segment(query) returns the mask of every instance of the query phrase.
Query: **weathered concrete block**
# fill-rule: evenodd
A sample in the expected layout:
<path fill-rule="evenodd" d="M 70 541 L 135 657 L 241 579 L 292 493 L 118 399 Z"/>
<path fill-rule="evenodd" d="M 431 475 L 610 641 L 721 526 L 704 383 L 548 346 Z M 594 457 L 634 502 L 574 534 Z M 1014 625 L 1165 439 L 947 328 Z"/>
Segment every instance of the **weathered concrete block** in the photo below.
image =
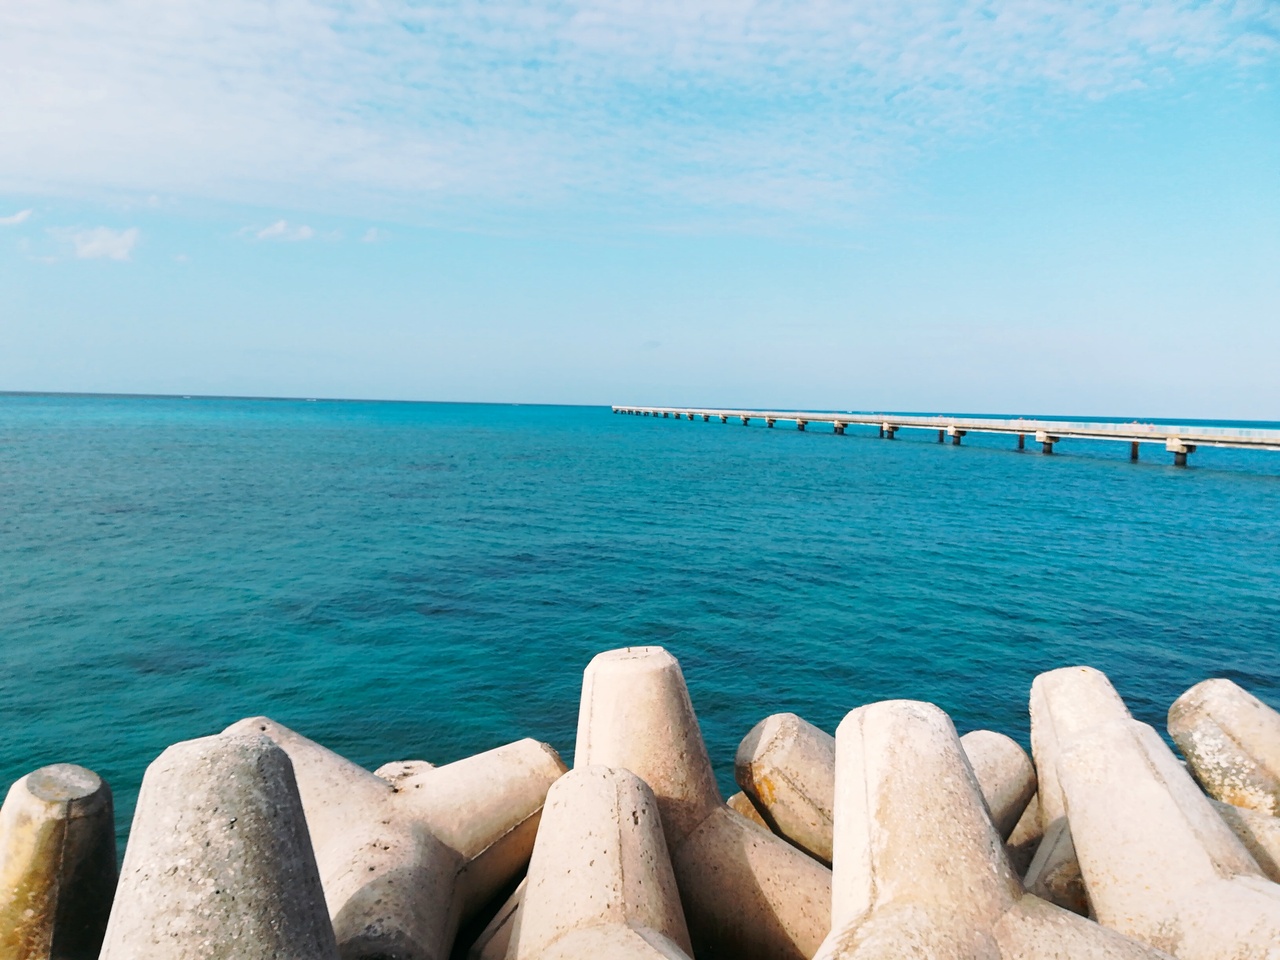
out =
<path fill-rule="evenodd" d="M 1035 768 L 1025 751 L 1011 737 L 989 730 L 975 730 L 960 737 L 961 745 L 973 771 L 989 810 L 993 824 L 1003 840 L 1008 840 L 1037 788 Z"/>
<path fill-rule="evenodd" d="M 756 725 L 741 742 L 735 758 L 735 776 L 739 785 L 772 830 L 826 864 L 830 865 L 833 826 L 832 801 L 834 788 L 835 738 L 792 713 L 770 715 Z"/>
<path fill-rule="evenodd" d="M 1033 682 L 1030 696 L 1031 738 L 1038 778 L 1038 793 L 1042 829 L 1047 829 L 1053 822 L 1066 816 L 1065 801 L 1058 781 L 1057 759 L 1064 750 L 1070 748 L 1085 731 L 1107 721 L 1131 718 L 1128 709 L 1105 675 L 1092 667 L 1076 666 L 1056 669 L 1038 675 Z"/>
<path fill-rule="evenodd" d="M 1067 807 L 1076 854 L 1099 922 L 1187 960 L 1231 960 L 1275 957 L 1280 949 L 1280 885 L 1270 882 L 1153 728 L 1133 720 L 1114 720 L 1091 729 L 1090 736 L 1062 753 L 1057 768 Z"/>
<path fill-rule="evenodd" d="M 749 821 L 766 830 L 771 830 L 770 826 L 764 819 L 749 797 L 744 792 L 740 791 L 730 796 L 725 805 Z"/>
<path fill-rule="evenodd" d="M 1211 799 L 1211 804 L 1227 825 L 1246 848 L 1264 874 L 1273 882 L 1280 883 L 1280 819 L 1252 809 L 1242 808 Z"/>
<path fill-rule="evenodd" d="M 1280 817 L 1280 714 L 1231 681 L 1224 679 L 1208 679 L 1192 687 L 1174 702 L 1168 713 L 1168 731 L 1186 758 L 1195 778 L 1209 795 L 1223 802 Z"/>
<path fill-rule="evenodd" d="M 96 773 L 72 764 L 58 764 L 38 769 L 13 783 L 0 810 L 0 960 L 96 960 L 101 947 L 117 881 L 114 817 L 111 790 Z"/>
<path fill-rule="evenodd" d="M 464 862 L 458 879 L 462 916 L 468 919 L 493 898 L 529 863 L 547 790 L 567 769 L 557 752 L 545 743 L 524 739 L 442 766 L 421 770 L 398 781 L 399 802 L 426 825 L 432 834 L 460 854 Z"/>
<path fill-rule="evenodd" d="M 758 723 L 741 742 L 735 761 L 735 774 L 739 784 L 770 829 L 823 862 L 830 863 L 832 845 L 835 756 L 835 738 L 793 714 L 776 714 Z M 975 731 L 960 739 L 1002 838 L 1010 835 L 1036 790 L 1035 769 L 1026 754 L 1012 738 L 990 731 Z"/>
<path fill-rule="evenodd" d="M 108 960 L 336 960 L 337 950 L 289 756 L 263 736 L 223 735 L 179 743 L 166 749 L 148 768 L 143 781 L 101 957 Z"/>
<path fill-rule="evenodd" d="M 278 743 L 292 757 L 342 960 L 442 960 L 448 956 L 459 925 L 528 863 L 545 790 L 566 769 L 552 750 L 533 741 L 522 741 L 439 768 L 420 762 L 400 762 L 380 769 L 393 773 L 394 783 L 379 777 L 314 742 L 266 718 L 250 718 L 227 729 L 258 732 Z"/>
<path fill-rule="evenodd" d="M 227 732 L 260 733 L 281 746 L 292 760 L 339 951 L 343 960 L 371 960 L 385 956 L 415 960 L 442 960 L 448 955 L 450 939 L 459 922 L 453 896 L 456 876 L 463 864 L 460 856 L 395 805 L 396 790 L 391 784 L 324 747 L 265 717 L 245 719 L 229 727 Z"/>
<path fill-rule="evenodd" d="M 550 788 L 527 879 L 520 927 L 514 942 L 515 960 L 540 960 L 551 957 L 590 960 L 604 956 L 687 960 L 692 949 L 655 799 L 650 788 L 630 771 L 593 766 L 576 768 Z"/>
<path fill-rule="evenodd" d="M 949 718 L 934 705 L 909 701 L 888 701 L 853 710 L 838 728 L 832 931 L 816 955 L 821 960 L 927 957 L 931 960 L 1030 960 L 1034 958 L 1113 958 L 1117 960 L 1150 960 L 1164 955 L 1025 893 L 1008 863 L 976 779 Z"/>
<path fill-rule="evenodd" d="M 1090 729 L 1106 721 L 1130 718 L 1129 711 L 1105 675 L 1092 667 L 1074 666 L 1041 673 L 1033 682 L 1030 697 L 1031 741 L 1038 781 L 1038 798 L 1042 839 L 1025 876 L 1026 887 L 1032 893 L 1082 915 L 1090 913 L 1087 892 L 1074 851 L 1064 798 L 1058 780 L 1057 763 L 1062 753 L 1083 739 L 1087 740 Z"/>
<path fill-rule="evenodd" d="M 606 652 L 595 657 L 585 671 L 575 757 L 578 764 L 627 768 L 645 781 L 655 793 L 695 952 L 756 960 L 810 957 L 826 933 L 830 899 L 830 871 L 803 853 L 753 825 L 723 804 L 680 668 L 675 658 L 660 647 L 639 647 Z"/>

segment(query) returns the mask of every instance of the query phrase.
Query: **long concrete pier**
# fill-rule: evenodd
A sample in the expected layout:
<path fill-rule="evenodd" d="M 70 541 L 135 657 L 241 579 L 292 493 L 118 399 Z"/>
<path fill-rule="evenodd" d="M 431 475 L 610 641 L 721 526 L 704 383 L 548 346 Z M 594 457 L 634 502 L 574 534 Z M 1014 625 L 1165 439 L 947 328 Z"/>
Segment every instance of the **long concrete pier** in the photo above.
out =
<path fill-rule="evenodd" d="M 1139 460 L 1139 444 L 1158 444 L 1173 455 L 1175 465 L 1186 466 L 1188 456 L 1200 446 L 1280 451 L 1280 430 L 1222 427 L 1186 426 L 1132 422 L 1039 420 L 862 413 L 779 411 L 613 405 L 612 412 L 618 414 L 710 421 L 714 418 L 725 424 L 734 420 L 746 426 L 756 419 L 772 429 L 778 421 L 792 422 L 803 432 L 810 424 L 830 424 L 835 434 L 843 435 L 849 425 L 864 425 L 878 428 L 880 438 L 892 440 L 898 431 L 906 429 L 936 432 L 937 442 L 958 445 L 969 432 L 1016 435 L 1018 450 L 1025 449 L 1026 439 L 1031 436 L 1045 454 L 1053 454 L 1055 445 L 1066 439 L 1103 440 L 1129 443 L 1130 460 Z"/>

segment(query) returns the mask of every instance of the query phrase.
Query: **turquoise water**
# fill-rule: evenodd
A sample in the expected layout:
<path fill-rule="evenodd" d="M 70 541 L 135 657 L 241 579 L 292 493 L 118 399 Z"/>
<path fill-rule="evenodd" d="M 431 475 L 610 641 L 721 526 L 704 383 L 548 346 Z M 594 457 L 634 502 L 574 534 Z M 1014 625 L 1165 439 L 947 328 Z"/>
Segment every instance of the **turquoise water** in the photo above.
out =
<path fill-rule="evenodd" d="M 1064 442 L 1055 457 L 1013 452 L 1011 437 L 971 437 L 958 449 L 909 432 L 888 443 L 854 427 L 849 435 L 619 416 L 599 408 L 0 395 L 0 775 L 5 783 L 46 762 L 75 761 L 101 772 L 114 785 L 123 835 L 144 768 L 169 742 L 213 733 L 242 716 L 267 714 L 369 767 L 394 759 L 446 761 L 526 735 L 546 739 L 571 758 L 582 668 L 596 651 L 629 644 L 664 644 L 681 659 L 724 790 L 732 790 L 732 755 L 741 736 L 765 714 L 789 709 L 830 730 L 856 704 L 892 696 L 933 700 L 950 712 L 961 730 L 987 725 L 1025 739 L 1027 687 L 1038 670 L 1085 662 L 1107 671 L 1138 717 L 1161 727 L 1169 701 L 1204 676 L 1230 676 L 1272 704 L 1280 704 L 1280 454 L 1202 450 L 1181 470 L 1161 451 L 1135 466 L 1123 444 Z"/>

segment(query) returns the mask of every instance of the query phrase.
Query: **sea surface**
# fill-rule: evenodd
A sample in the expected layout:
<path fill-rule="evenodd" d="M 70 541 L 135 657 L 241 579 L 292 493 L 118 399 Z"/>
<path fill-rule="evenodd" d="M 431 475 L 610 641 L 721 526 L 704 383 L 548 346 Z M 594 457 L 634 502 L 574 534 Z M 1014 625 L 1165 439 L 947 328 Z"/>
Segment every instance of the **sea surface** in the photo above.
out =
<path fill-rule="evenodd" d="M 1 395 L 0 420 L 0 778 L 6 784 L 44 763 L 77 762 L 100 772 L 113 786 L 123 842 L 144 768 L 171 742 L 215 733 L 241 717 L 266 714 L 370 768 L 398 758 L 447 762 L 527 735 L 548 741 L 571 760 L 582 670 L 596 652 L 627 645 L 663 644 L 680 659 L 723 790 L 730 793 L 736 743 L 764 715 L 791 710 L 831 732 L 848 709 L 884 697 L 930 699 L 949 711 L 960 731 L 991 727 L 1026 741 L 1028 684 L 1040 670 L 1085 662 L 1107 672 L 1136 715 L 1162 729 L 1169 702 L 1200 678 L 1226 676 L 1280 706 L 1280 454 L 1201 449 L 1182 470 L 1154 446 L 1132 465 L 1125 443 L 1063 441 L 1053 457 L 1013 450 L 1013 438 L 968 436 L 964 446 L 938 445 L 931 433 L 903 431 L 893 443 L 855 426 L 847 434 L 611 415 L 607 408 L 308 401 Z"/>

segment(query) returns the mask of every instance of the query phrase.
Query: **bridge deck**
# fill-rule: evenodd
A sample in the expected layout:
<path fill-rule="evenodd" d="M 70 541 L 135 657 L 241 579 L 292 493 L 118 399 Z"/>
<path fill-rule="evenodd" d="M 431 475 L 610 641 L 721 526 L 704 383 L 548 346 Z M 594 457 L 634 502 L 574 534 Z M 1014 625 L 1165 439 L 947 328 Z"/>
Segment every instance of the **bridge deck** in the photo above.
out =
<path fill-rule="evenodd" d="M 1055 443 L 1063 439 L 1113 440 L 1134 443 L 1158 443 L 1175 452 L 1189 452 L 1198 446 L 1255 449 L 1280 451 L 1280 430 L 1266 429 L 1094 421 L 1070 421 L 938 416 L 912 416 L 897 414 L 750 410 L 716 408 L 613 406 L 614 413 L 730 420 L 791 421 L 802 427 L 809 424 L 828 423 L 838 429 L 855 424 L 878 426 L 882 430 L 919 429 L 942 432 L 953 437 L 970 433 L 994 433 L 1036 437 L 1037 441 Z"/>

